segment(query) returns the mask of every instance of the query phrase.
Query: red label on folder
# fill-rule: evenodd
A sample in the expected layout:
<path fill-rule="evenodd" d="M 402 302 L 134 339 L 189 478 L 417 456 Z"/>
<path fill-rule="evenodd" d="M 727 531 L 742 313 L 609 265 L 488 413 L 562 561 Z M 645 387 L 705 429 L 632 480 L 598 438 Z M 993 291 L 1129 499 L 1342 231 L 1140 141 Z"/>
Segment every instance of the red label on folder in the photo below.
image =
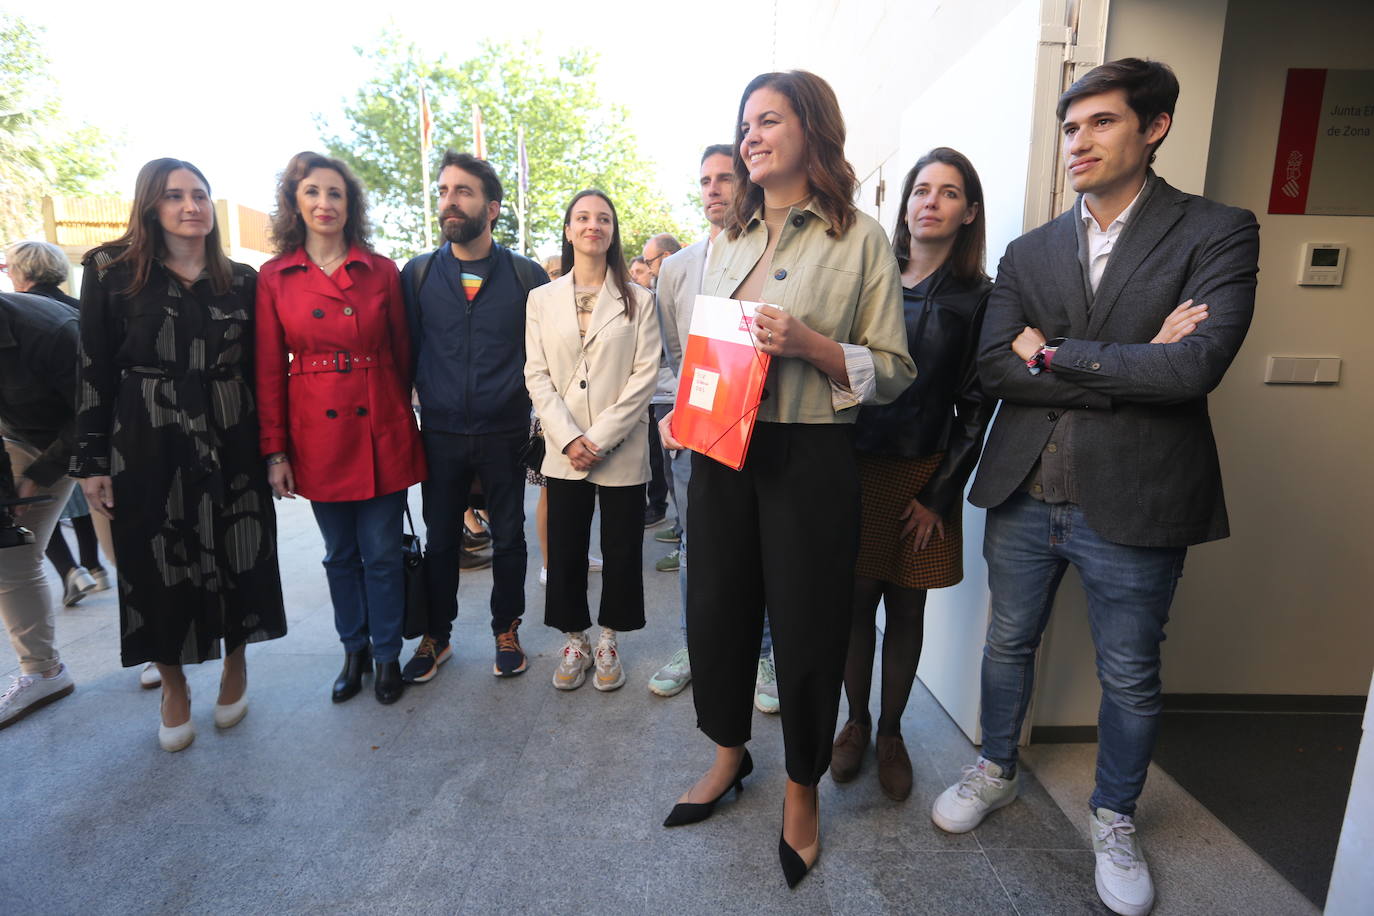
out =
<path fill-rule="evenodd" d="M 745 460 L 771 357 L 757 348 L 751 330 L 757 303 L 700 295 L 695 298 L 690 328 L 679 379 L 678 392 L 671 424 L 673 436 L 686 447 L 739 471 Z"/>

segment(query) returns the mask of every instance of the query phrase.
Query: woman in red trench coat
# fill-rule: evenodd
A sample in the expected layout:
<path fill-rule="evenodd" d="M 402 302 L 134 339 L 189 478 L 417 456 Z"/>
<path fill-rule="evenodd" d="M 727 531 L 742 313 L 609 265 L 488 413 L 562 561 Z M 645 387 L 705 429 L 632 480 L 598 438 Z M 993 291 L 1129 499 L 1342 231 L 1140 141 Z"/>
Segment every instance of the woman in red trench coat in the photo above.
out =
<path fill-rule="evenodd" d="M 399 661 L 404 613 L 404 582 L 400 547 L 407 488 L 425 478 L 425 460 L 404 380 L 411 351 L 398 273 L 394 263 L 372 252 L 367 241 L 366 205 L 361 185 L 341 161 L 303 152 L 291 159 L 279 182 L 272 232 L 279 254 L 261 268 L 257 294 L 256 353 L 262 450 L 275 495 L 292 499 L 296 492 L 310 500 L 326 544 L 324 564 L 346 662 L 331 692 L 335 703 L 354 697 L 372 660 L 376 661 L 375 694 L 380 703 L 394 703 L 403 691 Z"/>

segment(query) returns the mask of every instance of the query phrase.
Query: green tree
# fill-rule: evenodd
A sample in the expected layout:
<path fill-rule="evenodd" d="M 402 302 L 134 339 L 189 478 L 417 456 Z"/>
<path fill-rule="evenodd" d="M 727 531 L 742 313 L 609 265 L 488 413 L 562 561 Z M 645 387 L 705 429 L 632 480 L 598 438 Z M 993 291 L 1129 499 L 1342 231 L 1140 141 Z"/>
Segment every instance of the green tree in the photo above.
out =
<path fill-rule="evenodd" d="M 49 72 L 49 59 L 42 43 L 41 30 L 13 15 L 0 10 L 0 188 L 0 243 L 34 234 L 39 226 L 41 197 L 56 193 L 74 196 L 91 193 L 113 168 L 113 143 L 102 131 L 90 125 L 70 130 L 63 120 L 60 100 Z"/>
<path fill-rule="evenodd" d="M 615 201 L 626 255 L 638 254 L 647 237 L 666 230 L 693 239 L 701 227 L 681 224 L 672 205 L 653 187 L 654 169 L 640 154 L 621 107 L 602 103 L 596 90 L 596 55 L 582 49 L 550 60 L 534 42 L 477 44 L 472 57 L 454 65 L 445 57 L 427 61 L 415 45 L 388 31 L 373 49 L 356 49 L 374 74 L 345 105 L 342 124 L 336 126 L 316 115 L 328 151 L 351 165 L 368 188 L 379 236 L 397 256 L 416 253 L 424 247 L 419 124 L 419 85 L 425 85 L 433 121 L 431 183 L 437 180 L 437 164 L 445 148 L 471 152 L 474 147 L 472 105 L 481 106 L 487 157 L 501 177 L 506 199 L 495 233 L 499 242 L 514 246 L 517 232 L 518 127 L 524 126 L 529 167 L 526 250 L 549 250 L 561 240 L 563 210 L 574 193 L 588 186 L 602 189 Z"/>

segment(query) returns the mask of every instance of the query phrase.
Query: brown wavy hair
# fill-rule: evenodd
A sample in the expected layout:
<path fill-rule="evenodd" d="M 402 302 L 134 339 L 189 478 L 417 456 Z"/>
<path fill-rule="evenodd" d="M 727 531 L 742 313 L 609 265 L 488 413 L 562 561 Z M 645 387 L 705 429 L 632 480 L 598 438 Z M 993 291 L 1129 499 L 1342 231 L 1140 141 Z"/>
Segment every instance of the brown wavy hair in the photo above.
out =
<path fill-rule="evenodd" d="M 909 171 L 904 179 L 892 245 L 900 269 L 905 270 L 909 259 L 911 235 L 906 219 L 907 206 L 919 173 L 930 164 L 939 163 L 950 166 L 960 173 L 963 184 L 966 204 L 978 204 L 978 210 L 972 221 L 959 227 L 948 261 L 955 277 L 967 281 L 986 277 L 985 267 L 986 251 L 986 224 L 984 195 L 980 179 L 970 160 L 960 152 L 948 147 L 937 147 L 922 156 Z"/>
<path fill-rule="evenodd" d="M 303 151 L 293 156 L 278 178 L 275 207 L 271 217 L 271 238 L 276 254 L 285 254 L 300 248 L 305 243 L 306 229 L 296 201 L 296 193 L 300 183 L 315 169 L 333 169 L 343 178 L 346 191 L 347 216 L 343 231 L 345 242 L 372 251 L 366 197 L 362 184 L 343 161 L 311 151 Z"/>
<path fill-rule="evenodd" d="M 726 228 L 731 239 L 736 238 L 763 203 L 763 189 L 751 182 L 741 153 L 744 108 L 750 96 L 759 89 L 770 88 L 786 96 L 800 120 L 805 144 L 804 156 L 808 185 L 813 203 L 830 224 L 827 235 L 838 240 L 854 224 L 857 210 L 852 200 L 859 184 L 854 171 L 844 154 L 846 128 L 834 91 L 824 79 L 806 70 L 763 73 L 749 83 L 741 96 L 736 123 L 735 142 L 731 153 L 736 183 L 734 202 L 727 215 Z"/>
<path fill-rule="evenodd" d="M 190 162 L 173 158 L 160 158 L 149 161 L 141 168 L 136 180 L 134 199 L 127 228 L 119 238 L 89 251 L 83 259 L 83 266 L 90 266 L 96 253 L 104 252 L 112 258 L 105 270 L 121 264 L 128 266 L 131 275 L 129 285 L 121 292 L 127 296 L 135 295 L 146 286 L 153 262 L 165 253 L 166 248 L 157 211 L 171 173 L 183 169 L 189 171 L 204 185 L 208 198 L 211 194 L 210 185 L 202 172 Z M 211 230 L 204 239 L 206 268 L 216 296 L 229 292 L 232 273 L 231 263 L 223 252 L 220 230 L 211 201 Z"/>
<path fill-rule="evenodd" d="M 609 270 L 614 280 L 614 286 L 624 302 L 627 316 L 634 319 L 635 300 L 632 291 L 633 284 L 624 258 L 618 216 L 614 205 L 608 195 L 597 189 L 585 189 L 574 196 L 565 211 L 563 226 L 565 230 L 562 245 L 561 265 L 564 276 L 572 271 L 575 253 L 571 243 L 567 238 L 566 230 L 570 223 L 572 211 L 578 201 L 588 196 L 595 196 L 605 201 L 611 212 L 614 226 L 611 243 L 606 256 Z"/>

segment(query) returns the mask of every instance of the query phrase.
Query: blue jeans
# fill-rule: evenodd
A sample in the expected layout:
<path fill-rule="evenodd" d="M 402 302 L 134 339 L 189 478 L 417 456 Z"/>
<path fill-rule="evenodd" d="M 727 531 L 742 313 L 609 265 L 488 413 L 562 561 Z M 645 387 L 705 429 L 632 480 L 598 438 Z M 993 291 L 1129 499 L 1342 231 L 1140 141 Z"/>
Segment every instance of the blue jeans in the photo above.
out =
<path fill-rule="evenodd" d="M 336 629 L 347 653 L 361 652 L 370 645 L 376 662 L 398 661 L 401 649 L 405 598 L 401 550 L 402 524 L 408 491 L 401 491 L 360 501 L 312 502 L 312 507 L 325 542 L 326 554 L 323 560 L 334 610 Z"/>
<path fill-rule="evenodd" d="M 685 449 L 666 453 L 671 456 L 672 492 L 681 531 L 679 549 L 680 625 L 684 646 L 686 642 L 687 625 L 686 620 L 688 563 L 687 558 L 687 531 L 688 487 L 691 475 L 691 450 Z M 773 647 L 771 629 L 765 614 L 759 658 L 770 658 Z"/>
<path fill-rule="evenodd" d="M 427 634 L 443 645 L 448 643 L 456 616 L 464 517 L 474 478 L 481 482 L 492 535 L 492 589 L 490 598 L 491 632 L 503 633 L 525 610 L 524 584 L 527 561 L 524 521 L 525 474 L 518 453 L 528 439 L 528 427 L 508 432 L 471 435 L 422 430 L 429 472 L 421 487 L 426 533 L 427 579 L 430 602 Z"/>
<path fill-rule="evenodd" d="M 1186 548 L 1138 547 L 1107 542 L 1089 527 L 1082 510 L 1075 504 L 1048 505 L 1018 491 L 1001 506 L 988 510 L 984 545 L 991 595 L 991 617 L 981 670 L 983 757 L 1005 766 L 1016 761 L 1017 744 L 1033 686 L 1035 658 L 1060 581 L 1070 563 L 1078 570 L 1086 593 L 1098 676 L 1102 690 L 1098 724 L 1099 742 L 1095 788 L 1090 805 L 1133 816 L 1155 742 L 1161 705 L 1160 646 L 1176 584 L 1182 572 Z"/>

